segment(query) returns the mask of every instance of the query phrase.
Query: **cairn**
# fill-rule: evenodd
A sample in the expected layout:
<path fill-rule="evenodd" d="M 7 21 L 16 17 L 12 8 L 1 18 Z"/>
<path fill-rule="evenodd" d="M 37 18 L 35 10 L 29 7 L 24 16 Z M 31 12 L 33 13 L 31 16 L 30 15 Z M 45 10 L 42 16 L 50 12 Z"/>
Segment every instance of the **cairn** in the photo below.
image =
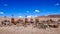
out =
<path fill-rule="evenodd" d="M 30 20 L 31 25 L 32 24 L 34 24 L 34 22 L 32 18 Z"/>
<path fill-rule="evenodd" d="M 12 23 L 15 25 L 16 25 L 14 17 L 13 16 L 15 15 L 12 15 L 11 22 Z"/>
<path fill-rule="evenodd" d="M 22 26 L 24 24 L 22 19 L 18 19 L 16 22 L 17 27 L 18 26 Z"/>
<path fill-rule="evenodd" d="M 4 18 L 5 20 L 2 21 L 2 25 L 5 25 L 6 26 L 10 24 L 10 23 L 9 19 L 8 21 L 5 15 Z"/>
<path fill-rule="evenodd" d="M 39 22 L 39 19 L 36 18 L 35 21 L 34 25 L 35 24 L 34 28 L 35 27 L 37 27 Z"/>
<path fill-rule="evenodd" d="M 48 22 L 48 26 L 54 28 L 58 28 L 59 24 L 58 26 L 58 22 L 56 22 L 51 19 L 46 21 Z"/>

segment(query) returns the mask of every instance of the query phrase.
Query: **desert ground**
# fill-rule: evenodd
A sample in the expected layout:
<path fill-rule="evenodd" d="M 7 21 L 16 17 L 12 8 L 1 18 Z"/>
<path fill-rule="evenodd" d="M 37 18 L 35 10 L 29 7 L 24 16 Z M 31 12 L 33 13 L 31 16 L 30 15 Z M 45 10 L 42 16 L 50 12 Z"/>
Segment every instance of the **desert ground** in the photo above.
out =
<path fill-rule="evenodd" d="M 29 25 L 26 27 L 13 25 L 11 26 L 6 26 L 0 27 L 0 34 L 60 34 L 60 24 L 58 28 L 53 28 L 47 27 L 46 29 L 40 28 L 40 29 L 32 27 L 34 26 Z M 40 18 L 40 20 L 44 20 L 43 19 L 47 20 L 47 18 Z M 57 20 L 60 19 L 60 18 L 53 18 L 53 20 Z M 1 19 L 0 22 L 2 19 L 1 17 Z M 50 19 L 49 17 L 48 19 Z"/>
<path fill-rule="evenodd" d="M 14 25 L 10 26 L 4 27 L 0 27 L 0 34 L 60 34 L 60 27 L 58 28 L 48 28 L 44 29 L 40 28 L 42 29 L 34 28 L 32 26 L 24 27 L 22 26 L 18 27 Z"/>

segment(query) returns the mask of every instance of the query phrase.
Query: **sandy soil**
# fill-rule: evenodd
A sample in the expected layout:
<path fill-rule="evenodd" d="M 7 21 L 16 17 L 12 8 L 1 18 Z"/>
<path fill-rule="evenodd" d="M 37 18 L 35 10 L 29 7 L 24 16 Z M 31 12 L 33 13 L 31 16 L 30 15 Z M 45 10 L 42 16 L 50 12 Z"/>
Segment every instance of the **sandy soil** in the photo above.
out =
<path fill-rule="evenodd" d="M 60 27 L 58 28 L 52 28 L 42 29 L 34 28 L 31 26 L 26 27 L 20 26 L 22 27 L 18 27 L 14 25 L 13 26 L 1 27 L 0 28 L 0 34 L 60 34 Z"/>

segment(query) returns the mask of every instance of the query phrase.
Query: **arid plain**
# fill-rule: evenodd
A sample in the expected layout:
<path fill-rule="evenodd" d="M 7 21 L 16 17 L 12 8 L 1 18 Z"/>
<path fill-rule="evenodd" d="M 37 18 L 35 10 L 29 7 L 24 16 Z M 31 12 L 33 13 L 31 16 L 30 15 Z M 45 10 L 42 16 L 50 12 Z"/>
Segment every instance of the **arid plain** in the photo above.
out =
<path fill-rule="evenodd" d="M 13 25 L 11 26 L 6 26 L 0 27 L 0 34 L 60 34 L 60 23 L 58 28 L 54 28 L 48 27 L 46 29 L 40 28 L 41 29 L 35 28 L 31 25 L 29 25 L 26 27 Z M 53 19 L 51 20 L 58 21 L 60 18 L 56 18 L 58 17 L 54 18 L 48 17 L 49 18 L 45 17 L 37 17 L 41 20 L 38 21 L 44 20 Z M 4 18 L 0 18 L 0 21 L 4 20 Z M 8 20 L 10 20 L 9 17 Z M 0 25 L 1 25 L 1 24 L 0 23 Z"/>

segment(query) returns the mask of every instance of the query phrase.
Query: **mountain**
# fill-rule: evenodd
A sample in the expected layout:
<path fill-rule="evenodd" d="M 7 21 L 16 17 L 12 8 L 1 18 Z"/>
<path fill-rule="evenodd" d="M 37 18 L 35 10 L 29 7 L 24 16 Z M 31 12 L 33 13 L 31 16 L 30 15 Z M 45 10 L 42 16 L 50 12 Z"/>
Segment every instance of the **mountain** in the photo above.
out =
<path fill-rule="evenodd" d="M 47 16 L 39 16 L 36 18 L 60 18 L 60 15 L 49 15 Z"/>

